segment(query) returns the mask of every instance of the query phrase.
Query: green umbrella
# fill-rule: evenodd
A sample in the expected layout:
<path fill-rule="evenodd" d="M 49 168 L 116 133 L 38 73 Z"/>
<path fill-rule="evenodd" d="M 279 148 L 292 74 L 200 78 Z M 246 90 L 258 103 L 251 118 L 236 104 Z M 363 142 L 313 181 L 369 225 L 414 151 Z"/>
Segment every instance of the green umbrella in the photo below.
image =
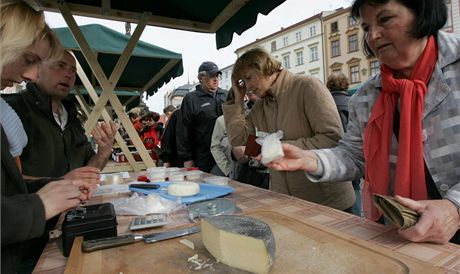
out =
<path fill-rule="evenodd" d="M 139 40 L 134 50 L 127 65 L 117 84 L 117 90 L 127 90 L 144 91 L 144 87 L 149 95 L 153 94 L 164 84 L 168 82 L 173 78 L 180 76 L 183 72 L 182 55 Z M 96 24 L 79 26 L 88 43 L 92 50 L 96 52 L 98 61 L 106 75 L 111 75 L 114 68 L 130 37 L 106 27 Z M 58 37 L 64 48 L 72 50 L 77 58 L 89 79 L 91 79 L 92 72 L 69 28 L 64 27 L 54 29 Z M 171 60 L 175 60 L 178 62 L 172 68 L 156 81 L 147 87 L 144 86 Z M 93 80 L 93 84 L 97 86 L 98 82 Z M 77 85 L 83 85 L 77 79 Z"/>

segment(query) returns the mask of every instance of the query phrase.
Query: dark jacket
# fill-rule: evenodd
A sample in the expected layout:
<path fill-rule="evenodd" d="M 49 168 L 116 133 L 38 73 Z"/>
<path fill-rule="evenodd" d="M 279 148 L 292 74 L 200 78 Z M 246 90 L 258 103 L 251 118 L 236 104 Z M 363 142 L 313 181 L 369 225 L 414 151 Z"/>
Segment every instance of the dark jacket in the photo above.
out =
<path fill-rule="evenodd" d="M 216 119 L 223 114 L 222 109 L 222 103 L 226 101 L 227 91 L 219 88 L 214 95 L 202 89 L 201 85 L 197 85 L 196 90 L 189 93 L 184 97 L 181 107 L 182 115 L 182 119 L 178 121 L 176 131 L 177 129 L 176 139 L 178 156 L 186 161 L 193 160 L 195 165 L 204 171 L 209 172 L 215 164 L 215 162 L 210 150 L 211 139 Z"/>
<path fill-rule="evenodd" d="M 19 171 L 13 158 L 9 152 L 9 144 L 2 128 L 1 131 L 1 225 L 1 243 L 2 247 L 1 264 L 1 273 L 14 273 L 19 265 L 22 255 L 26 253 L 29 248 L 27 240 L 41 236 L 44 232 L 46 223 L 44 206 L 37 194 L 28 192 L 33 192 L 45 184 L 47 181 L 42 181 L 26 185 Z M 28 186 L 34 186 L 36 189 L 28 189 Z"/>
<path fill-rule="evenodd" d="M 341 90 L 339 91 L 331 91 L 331 93 L 336 104 L 342 123 L 344 130 L 345 132 L 346 130 L 346 126 L 348 122 L 348 116 L 349 112 L 348 107 L 350 96 L 346 90 Z"/>
<path fill-rule="evenodd" d="M 69 171 L 79 167 L 85 166 L 89 160 L 95 153 L 92 149 L 81 124 L 77 117 L 76 105 L 72 102 L 67 100 L 61 100 L 68 113 L 68 123 L 63 131 L 55 121 L 51 107 L 51 97 L 39 91 L 37 85 L 28 83 L 26 91 L 19 93 L 17 96 L 6 98 L 7 102 L 10 104 L 20 117 L 28 137 L 28 143 L 21 156 L 22 166 L 24 175 L 43 177 L 61 177 Z"/>
<path fill-rule="evenodd" d="M 178 109 L 172 113 L 169 119 L 161 140 L 161 148 L 160 159 L 164 162 L 170 163 L 172 167 L 183 167 L 183 161 L 180 160 L 177 153 L 176 135 L 176 131 L 177 121 L 181 119 L 181 111 L 182 110 Z"/>

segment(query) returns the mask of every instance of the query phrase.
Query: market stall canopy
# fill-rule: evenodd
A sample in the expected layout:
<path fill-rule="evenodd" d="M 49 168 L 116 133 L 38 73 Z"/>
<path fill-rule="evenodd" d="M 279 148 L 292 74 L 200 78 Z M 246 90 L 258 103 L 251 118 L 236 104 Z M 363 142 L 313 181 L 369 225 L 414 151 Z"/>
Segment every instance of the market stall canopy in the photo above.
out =
<path fill-rule="evenodd" d="M 141 17 L 142 13 L 147 12 L 152 13 L 147 25 L 171 28 L 192 31 L 210 33 L 216 33 L 216 45 L 218 49 L 228 46 L 231 42 L 233 37 L 233 33 L 241 34 L 255 24 L 259 13 L 266 15 L 286 0 L 168 0 L 146 1 L 104 0 L 89 1 L 87 0 L 67 0 L 66 2 L 73 15 L 85 16 L 120 21 L 137 23 Z M 38 0 L 46 11 L 59 12 L 58 0 Z"/>
<path fill-rule="evenodd" d="M 122 90 L 145 91 L 150 95 L 154 94 L 162 85 L 168 82 L 173 78 L 180 76 L 183 72 L 182 55 L 142 41 L 138 41 L 126 66 L 117 84 L 117 89 Z M 110 75 L 114 69 L 121 54 L 131 37 L 101 25 L 95 24 L 79 26 L 82 32 L 92 50 L 96 53 L 98 61 L 106 75 Z M 97 86 L 91 68 L 82 53 L 69 28 L 65 27 L 54 29 L 58 37 L 64 48 L 72 50 L 89 79 L 93 79 L 92 84 Z M 158 78 L 158 73 L 172 60 L 176 60 L 176 64 L 166 72 L 165 72 Z M 80 79 L 75 84 L 81 86 Z"/>

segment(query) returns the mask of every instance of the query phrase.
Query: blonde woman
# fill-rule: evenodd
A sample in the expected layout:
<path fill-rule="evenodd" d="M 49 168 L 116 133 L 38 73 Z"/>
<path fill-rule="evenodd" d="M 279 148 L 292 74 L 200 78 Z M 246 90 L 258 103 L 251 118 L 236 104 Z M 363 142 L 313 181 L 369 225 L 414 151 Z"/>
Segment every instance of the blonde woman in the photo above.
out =
<path fill-rule="evenodd" d="M 29 254 L 32 248 L 27 241 L 41 236 L 45 230 L 46 221 L 65 210 L 76 206 L 82 201 L 87 200 L 90 196 L 92 186 L 85 182 L 64 180 L 55 182 L 37 181 L 30 184 L 26 184 L 10 152 L 10 143 L 14 142 L 17 136 L 13 134 L 6 134 L 7 128 L 2 121 L 1 132 L 1 245 L 1 273 L 30 272 L 35 264 L 31 263 L 25 269 L 22 260 L 24 254 Z M 32 81 L 37 78 L 37 65 L 51 55 L 58 54 L 60 48 L 54 35 L 45 23 L 42 12 L 38 12 L 21 1 L 3 1 L 0 5 L 0 53 L 1 84 L 2 88 L 27 80 Z M 2 118 L 12 110 L 0 104 Z M 18 42 L 13 44 L 12 40 Z"/>

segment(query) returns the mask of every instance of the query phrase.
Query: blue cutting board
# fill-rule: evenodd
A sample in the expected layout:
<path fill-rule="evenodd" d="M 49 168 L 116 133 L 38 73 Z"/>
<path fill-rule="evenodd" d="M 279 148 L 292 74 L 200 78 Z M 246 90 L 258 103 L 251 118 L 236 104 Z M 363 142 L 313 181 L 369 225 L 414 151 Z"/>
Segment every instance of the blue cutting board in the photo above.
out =
<path fill-rule="evenodd" d="M 128 188 L 132 191 L 144 194 L 159 193 L 160 196 L 169 200 L 176 200 L 180 197 L 181 202 L 187 204 L 212 199 L 226 195 L 233 192 L 235 190 L 231 187 L 227 186 L 214 185 L 203 183 L 199 183 L 200 187 L 200 192 L 195 195 L 191 196 L 183 197 L 172 196 L 167 193 L 167 188 L 171 182 L 156 182 L 154 183 L 160 185 L 160 188 L 156 189 L 145 189 L 130 187 Z"/>

